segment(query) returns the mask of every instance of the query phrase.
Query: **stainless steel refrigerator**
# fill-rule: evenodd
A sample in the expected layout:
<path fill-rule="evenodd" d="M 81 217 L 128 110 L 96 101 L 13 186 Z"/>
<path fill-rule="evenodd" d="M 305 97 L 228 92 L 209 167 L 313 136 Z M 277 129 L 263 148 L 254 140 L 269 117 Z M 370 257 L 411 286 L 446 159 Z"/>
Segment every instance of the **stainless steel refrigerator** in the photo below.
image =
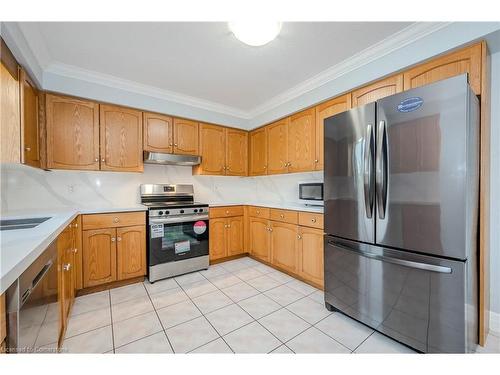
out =
<path fill-rule="evenodd" d="M 340 311 L 382 333 L 422 352 L 442 353 L 447 352 L 458 353 L 474 351 L 478 337 L 477 284 L 477 247 L 479 160 L 479 104 L 467 81 L 467 75 L 462 75 L 397 94 L 325 119 L 324 143 L 325 257 L 325 301 L 327 308 Z"/>

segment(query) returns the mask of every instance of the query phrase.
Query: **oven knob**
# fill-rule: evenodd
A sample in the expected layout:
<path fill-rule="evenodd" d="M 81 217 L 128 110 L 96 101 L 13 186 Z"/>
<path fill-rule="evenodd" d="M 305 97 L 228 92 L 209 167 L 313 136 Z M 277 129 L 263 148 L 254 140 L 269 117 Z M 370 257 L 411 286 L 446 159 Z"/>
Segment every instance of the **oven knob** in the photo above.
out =
<path fill-rule="evenodd" d="M 199 212 L 203 212 L 203 208 L 202 210 L 200 207 Z"/>
<path fill-rule="evenodd" d="M 170 212 L 169 211 L 165 211 L 165 215 L 168 215 Z"/>
<path fill-rule="evenodd" d="M 198 211 L 198 209 L 194 209 L 194 212 L 197 213 Z"/>
<path fill-rule="evenodd" d="M 183 212 L 184 214 L 184 210 L 180 210 L 181 215 Z"/>
<path fill-rule="evenodd" d="M 159 211 L 158 213 L 160 216 L 163 215 L 163 211 Z"/>

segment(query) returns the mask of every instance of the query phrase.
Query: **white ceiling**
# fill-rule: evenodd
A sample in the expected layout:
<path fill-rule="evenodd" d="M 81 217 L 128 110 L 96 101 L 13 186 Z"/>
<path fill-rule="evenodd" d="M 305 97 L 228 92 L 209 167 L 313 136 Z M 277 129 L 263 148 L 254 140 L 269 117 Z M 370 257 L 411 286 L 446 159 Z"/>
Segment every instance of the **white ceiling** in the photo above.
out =
<path fill-rule="evenodd" d="M 158 88 L 231 107 L 237 110 L 249 112 L 291 88 L 402 30 L 412 24 L 405 22 L 360 22 L 284 23 L 280 34 L 277 39 L 262 47 L 247 46 L 235 39 L 224 22 L 116 23 L 107 22 L 69 23 L 46 22 L 42 23 L 21 23 L 24 35 L 31 35 L 31 47 L 46 68 L 56 64 L 64 64 Z"/>

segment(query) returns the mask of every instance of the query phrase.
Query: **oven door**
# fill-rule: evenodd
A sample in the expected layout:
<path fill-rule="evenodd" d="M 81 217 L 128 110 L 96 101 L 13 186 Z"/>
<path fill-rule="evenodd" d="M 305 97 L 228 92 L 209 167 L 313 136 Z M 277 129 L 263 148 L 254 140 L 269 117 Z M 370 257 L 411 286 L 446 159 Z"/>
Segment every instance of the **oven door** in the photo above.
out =
<path fill-rule="evenodd" d="M 202 216 L 198 218 L 166 218 L 150 219 L 148 228 L 149 246 L 149 266 L 206 255 L 209 255 L 209 223 L 208 216 Z"/>

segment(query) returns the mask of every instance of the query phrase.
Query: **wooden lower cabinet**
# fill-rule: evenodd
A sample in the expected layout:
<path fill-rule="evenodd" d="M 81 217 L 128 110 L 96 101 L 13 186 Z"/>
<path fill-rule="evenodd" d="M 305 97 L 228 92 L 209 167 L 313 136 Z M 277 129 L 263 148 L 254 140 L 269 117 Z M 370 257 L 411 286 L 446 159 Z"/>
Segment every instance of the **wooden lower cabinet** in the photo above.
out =
<path fill-rule="evenodd" d="M 298 226 L 293 224 L 271 221 L 271 263 L 289 272 L 296 273 L 297 269 L 297 246 Z"/>
<path fill-rule="evenodd" d="M 307 280 L 309 280 L 323 287 L 324 283 L 324 271 L 323 248 L 323 230 L 299 226 L 298 232 L 299 231 L 297 251 L 297 271 L 298 275 Z"/>
<path fill-rule="evenodd" d="M 209 249 L 209 256 L 211 261 L 224 258 L 230 256 L 241 254 L 245 252 L 244 245 L 244 216 L 234 216 L 236 217 L 224 218 L 210 218 Z"/>
<path fill-rule="evenodd" d="M 114 281 L 117 279 L 116 258 L 116 230 L 113 228 L 89 230 L 83 231 L 83 287 L 86 288 Z"/>
<path fill-rule="evenodd" d="M 253 256 L 257 258 L 266 262 L 270 262 L 270 237 L 271 233 L 269 229 L 269 220 L 255 217 L 249 217 L 249 253 Z"/>
<path fill-rule="evenodd" d="M 5 293 L 0 295 L 0 354 L 5 353 L 6 349 L 6 325 L 6 302 Z"/>
<path fill-rule="evenodd" d="M 146 274 L 146 244 L 145 240 L 146 236 L 146 230 L 144 226 L 134 226 L 130 227 L 116 228 L 117 252 L 117 276 L 118 280 L 122 280 L 142 276 Z"/>

